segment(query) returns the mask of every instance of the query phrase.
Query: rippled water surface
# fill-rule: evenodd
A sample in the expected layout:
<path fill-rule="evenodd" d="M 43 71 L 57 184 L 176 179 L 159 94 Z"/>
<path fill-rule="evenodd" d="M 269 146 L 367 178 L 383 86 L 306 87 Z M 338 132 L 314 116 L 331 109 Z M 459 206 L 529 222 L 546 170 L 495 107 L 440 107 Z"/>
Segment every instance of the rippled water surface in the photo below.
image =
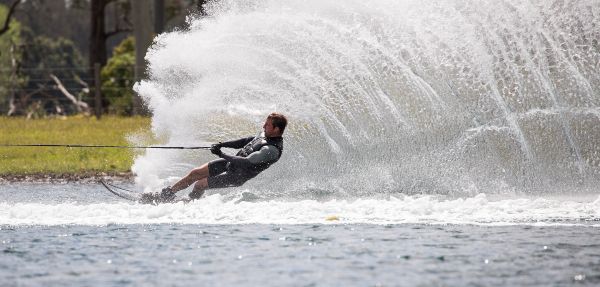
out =
<path fill-rule="evenodd" d="M 140 205 L 116 198 L 95 184 L 15 184 L 0 186 L 0 276 L 3 286 L 327 286 L 567 286 L 579 285 L 596 286 L 600 283 L 600 235 L 598 224 L 599 201 L 596 195 L 584 197 L 531 197 L 489 198 L 483 194 L 470 198 L 453 198 L 397 195 L 397 198 L 294 200 L 273 200 L 234 194 L 213 194 L 191 204 Z"/>
<path fill-rule="evenodd" d="M 110 225 L 103 226 L 2 226 L 0 233 L 2 255 L 0 259 L 0 273 L 4 286 L 139 286 L 143 285 L 166 286 L 263 286 L 375 286 L 567 286 L 578 285 L 597 286 L 600 282 L 600 235 L 596 228 L 585 226 L 556 227 L 508 226 L 501 227 L 458 225 L 421 225 L 417 224 L 385 225 L 353 224 L 343 225 L 271 225 L 267 224 L 223 225 L 138 224 L 130 225 Z"/>

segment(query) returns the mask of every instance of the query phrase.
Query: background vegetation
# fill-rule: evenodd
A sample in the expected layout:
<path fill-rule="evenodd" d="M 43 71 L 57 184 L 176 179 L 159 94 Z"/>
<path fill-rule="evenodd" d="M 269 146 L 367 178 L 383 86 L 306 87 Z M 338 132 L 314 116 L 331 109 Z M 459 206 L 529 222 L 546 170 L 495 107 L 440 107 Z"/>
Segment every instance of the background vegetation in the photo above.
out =
<path fill-rule="evenodd" d="M 191 14 L 202 16 L 206 0 L 0 0 L 0 144 L 77 144 L 100 145 L 128 145 L 127 136 L 133 134 L 152 139 L 149 133 L 150 119 L 136 115 L 149 115 L 144 110 L 139 99 L 132 89 L 135 82 L 145 77 L 146 65 L 144 55 L 154 36 L 162 32 L 185 28 L 185 17 Z M 133 160 L 135 149 L 77 148 L 0 147 L 0 178 L 26 175 L 91 174 L 100 172 L 117 173 L 129 171 Z"/>
<path fill-rule="evenodd" d="M 147 114 L 132 87 L 135 82 L 145 77 L 146 64 L 144 58 L 147 49 L 156 34 L 185 27 L 185 17 L 190 14 L 203 15 L 203 6 L 207 0 L 13 0 L 0 0 L 0 115 L 40 118 L 57 115 L 92 114 L 99 118 L 103 114 L 122 115 Z M 96 71 L 101 74 L 100 81 L 96 83 Z M 96 102 L 96 90 L 100 95 Z"/>
<path fill-rule="evenodd" d="M 114 48 L 113 55 L 108 61 L 107 65 L 103 68 L 101 72 L 102 88 L 104 96 L 108 102 L 108 113 L 120 115 L 133 115 L 133 90 L 129 89 L 122 89 L 122 87 L 131 87 L 134 83 L 134 79 L 135 52 L 134 39 L 129 36 Z"/>

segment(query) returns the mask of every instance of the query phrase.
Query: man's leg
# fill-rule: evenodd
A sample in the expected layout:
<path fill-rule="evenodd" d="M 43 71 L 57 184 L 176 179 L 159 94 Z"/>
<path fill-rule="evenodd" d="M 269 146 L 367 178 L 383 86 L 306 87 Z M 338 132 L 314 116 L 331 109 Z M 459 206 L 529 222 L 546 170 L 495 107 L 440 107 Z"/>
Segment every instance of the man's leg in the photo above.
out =
<path fill-rule="evenodd" d="M 249 178 L 242 176 L 238 174 L 232 174 L 227 172 L 223 172 L 223 173 L 199 180 L 195 183 L 193 190 L 189 195 L 190 199 L 198 199 L 202 197 L 206 189 L 223 188 L 233 187 L 240 186 L 246 182 Z"/>
<path fill-rule="evenodd" d="M 189 194 L 189 198 L 192 199 L 197 199 L 201 198 L 204 193 L 205 189 L 209 188 L 208 187 L 208 179 L 206 178 L 204 178 L 197 181 L 196 182 L 194 186 L 193 191 Z"/>
<path fill-rule="evenodd" d="M 197 181 L 204 180 L 207 186 L 206 179 L 209 175 L 208 162 L 199 167 L 194 169 L 186 176 L 180 180 L 171 187 L 172 192 L 176 192 L 184 189 L 188 187 L 192 184 Z M 196 190 L 195 186 L 193 190 Z"/>

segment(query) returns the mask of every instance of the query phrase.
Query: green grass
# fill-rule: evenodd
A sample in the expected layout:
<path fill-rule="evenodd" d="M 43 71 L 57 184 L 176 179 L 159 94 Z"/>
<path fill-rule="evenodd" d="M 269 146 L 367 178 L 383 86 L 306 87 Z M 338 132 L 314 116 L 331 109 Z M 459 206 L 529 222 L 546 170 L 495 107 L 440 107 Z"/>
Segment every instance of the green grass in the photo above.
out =
<path fill-rule="evenodd" d="M 106 116 L 100 120 L 90 117 L 71 117 L 60 119 L 44 119 L 28 120 L 24 118 L 16 118 L 0 117 L 0 144 L 74 144 L 97 145 L 128 145 L 127 136 L 134 134 L 144 137 L 149 137 L 150 118 L 142 117 L 112 117 Z M 130 171 L 135 151 L 130 149 L 100 148 L 28 147 L 0 147 L 0 175 L 61 174 L 104 173 L 117 173 Z"/>

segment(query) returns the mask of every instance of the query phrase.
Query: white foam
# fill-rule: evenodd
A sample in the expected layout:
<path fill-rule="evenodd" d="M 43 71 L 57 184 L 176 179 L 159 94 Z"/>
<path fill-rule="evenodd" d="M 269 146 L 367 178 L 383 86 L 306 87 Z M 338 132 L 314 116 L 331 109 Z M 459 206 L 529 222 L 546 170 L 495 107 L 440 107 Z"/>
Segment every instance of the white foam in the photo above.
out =
<path fill-rule="evenodd" d="M 66 224 L 87 225 L 126 224 L 159 224 L 164 223 L 187 224 L 306 224 L 311 223 L 336 224 L 340 223 L 355 224 L 460 224 L 493 225 L 519 224 L 532 225 L 583 225 L 599 227 L 600 209 L 600 198 L 585 198 L 565 200 L 564 198 L 520 198 L 493 200 L 484 194 L 468 198 L 444 199 L 433 196 L 410 196 L 392 197 L 386 200 L 374 199 L 316 201 L 308 200 L 290 202 L 286 201 L 240 202 L 235 200 L 225 201 L 223 196 L 217 194 L 189 204 L 178 203 L 155 206 L 123 203 L 103 203 L 87 204 L 67 203 L 50 205 L 37 203 L 0 203 L 0 225 L 62 225 Z"/>

